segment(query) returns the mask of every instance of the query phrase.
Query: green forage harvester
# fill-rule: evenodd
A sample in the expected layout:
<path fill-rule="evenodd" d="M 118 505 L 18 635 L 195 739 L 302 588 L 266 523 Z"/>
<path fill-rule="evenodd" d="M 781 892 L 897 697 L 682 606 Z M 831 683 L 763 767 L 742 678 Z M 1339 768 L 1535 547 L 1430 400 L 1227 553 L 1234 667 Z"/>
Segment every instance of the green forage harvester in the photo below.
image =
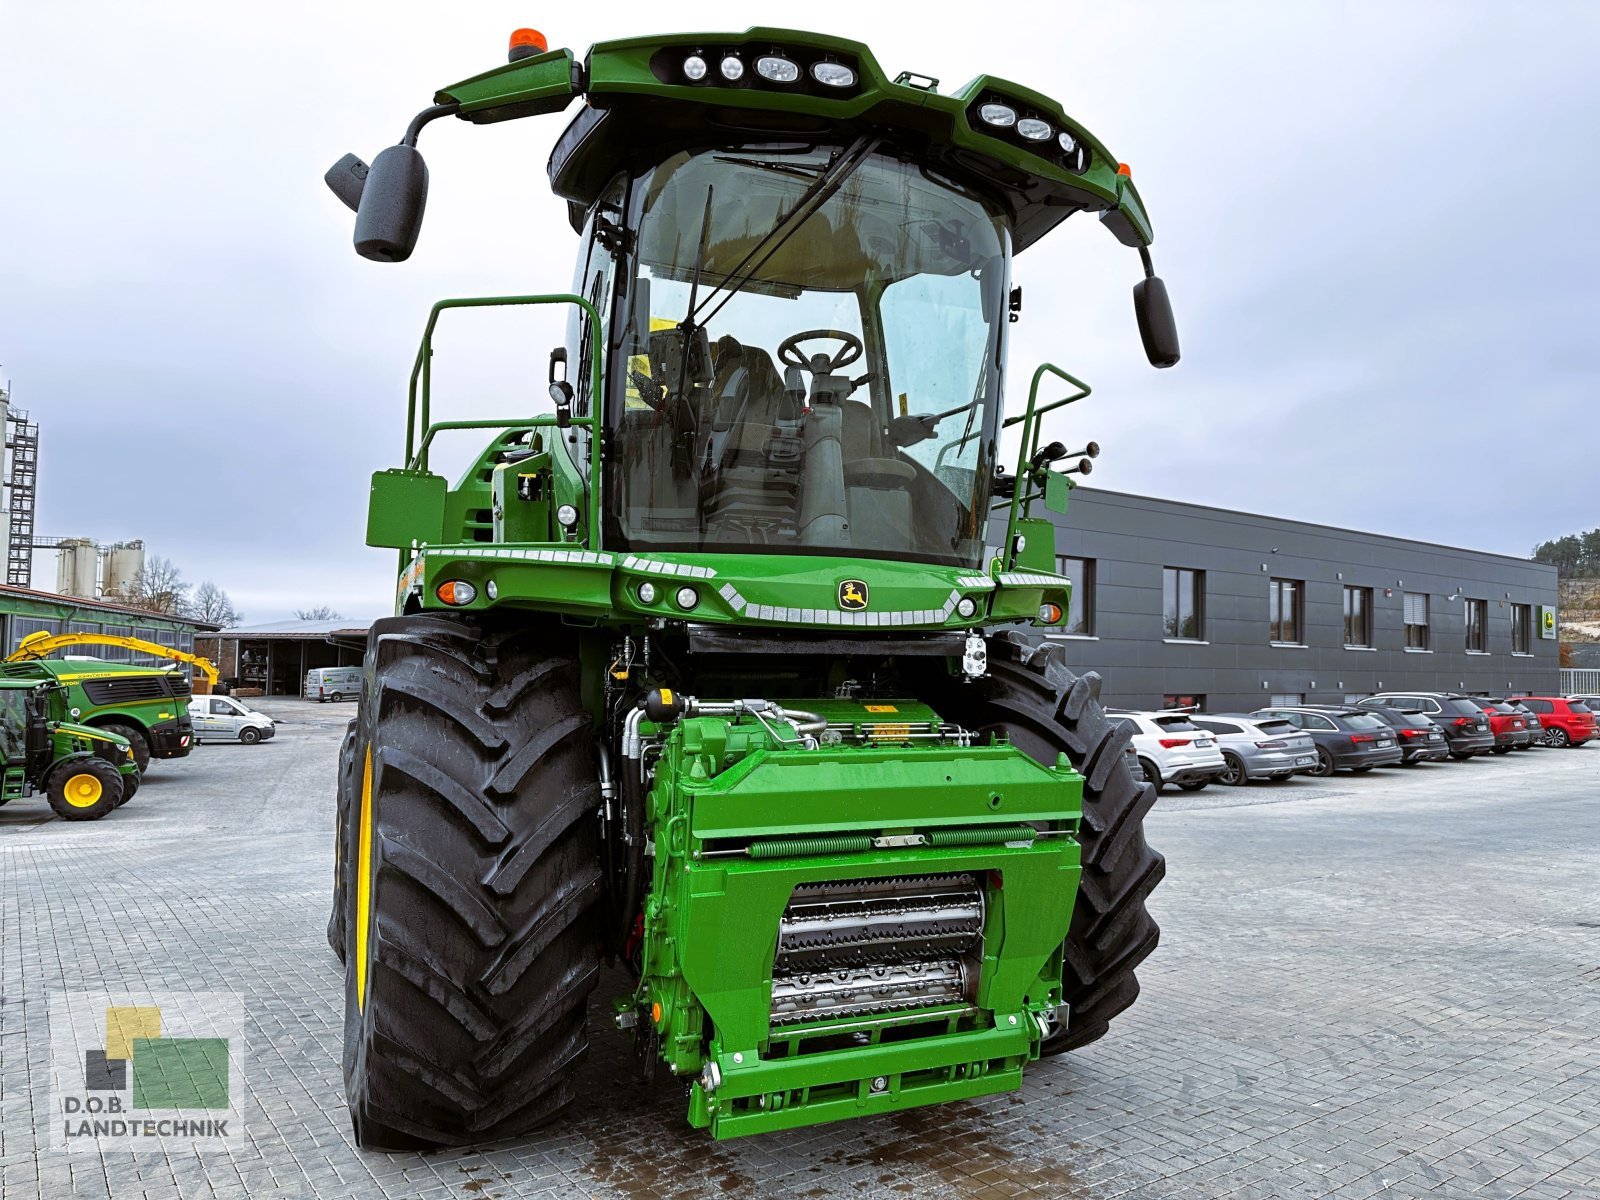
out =
<path fill-rule="evenodd" d="M 682 1080 L 690 1123 L 725 1138 L 1018 1089 L 1027 1062 L 1093 1042 L 1138 994 L 1134 971 L 1159 937 L 1144 902 L 1164 870 L 1141 828 L 1155 794 L 1131 775 L 1091 673 L 1078 678 L 1039 633 L 1070 613 L 1070 581 L 1057 573 L 1051 512 L 1061 512 L 1099 447 L 1040 443 L 1041 418 L 1090 390 L 1050 364 L 1033 373 L 1025 411 L 1007 418 L 1002 397 L 1009 329 L 1022 310 L 1011 259 L 1075 213 L 1094 215 L 1143 261 L 1134 304 L 1149 360 L 1169 367 L 1180 352 L 1165 289 L 1150 263 L 1151 226 L 1128 169 L 1041 92 L 986 74 L 954 92 L 910 71 L 890 78 L 863 44 L 827 35 L 763 28 L 601 42 L 582 59 L 518 30 L 508 64 L 446 88 L 370 166 L 347 155 L 326 180 L 356 213 L 355 248 L 372 261 L 405 261 L 417 244 L 428 180 L 417 136 L 438 117 L 487 124 L 577 109 L 550 156 L 549 178 L 580 238 L 570 292 L 440 301 L 431 312 L 412 375 L 403 463 L 373 476 L 367 544 L 398 550 L 396 614 L 372 627 L 361 707 L 341 753 L 336 900 L 328 933 L 347 970 L 345 1079 L 360 1144 L 393 1149 L 501 1140 L 550 1119 L 576 1094 L 593 989 L 611 989 L 614 1023 L 633 1034 L 642 1070 Z M 545 305 L 567 310 L 568 334 L 548 357 L 548 405 L 490 420 L 441 419 L 430 403 L 434 329 L 454 309 Z M 489 442 L 454 485 L 429 467 L 439 434 L 483 429 Z M 1013 425 L 1015 467 L 1001 465 L 1002 432 Z"/>

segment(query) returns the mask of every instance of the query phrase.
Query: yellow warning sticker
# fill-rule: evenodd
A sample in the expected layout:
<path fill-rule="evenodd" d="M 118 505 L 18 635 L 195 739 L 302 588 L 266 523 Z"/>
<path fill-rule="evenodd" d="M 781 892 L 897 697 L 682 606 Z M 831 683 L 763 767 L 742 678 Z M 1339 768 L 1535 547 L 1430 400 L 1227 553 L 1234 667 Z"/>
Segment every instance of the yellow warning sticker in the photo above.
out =
<path fill-rule="evenodd" d="M 892 705 L 878 705 L 868 704 L 863 706 L 867 712 L 876 713 L 894 713 L 898 712 L 897 707 Z"/>
<path fill-rule="evenodd" d="M 674 704 L 672 692 L 669 688 L 661 688 L 661 699 L 663 704 L 668 705 Z"/>

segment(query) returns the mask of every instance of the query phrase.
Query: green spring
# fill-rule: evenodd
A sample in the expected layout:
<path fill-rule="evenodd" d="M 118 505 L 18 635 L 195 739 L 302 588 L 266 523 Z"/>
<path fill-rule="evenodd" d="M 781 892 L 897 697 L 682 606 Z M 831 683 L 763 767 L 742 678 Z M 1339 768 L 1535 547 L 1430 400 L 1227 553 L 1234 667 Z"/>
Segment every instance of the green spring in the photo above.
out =
<path fill-rule="evenodd" d="M 778 838 L 752 843 L 749 848 L 750 858 L 761 859 L 864 852 L 872 849 L 873 839 L 867 835 L 836 835 L 834 836 Z"/>
<path fill-rule="evenodd" d="M 1018 841 L 1032 842 L 1037 835 L 1037 829 L 1028 825 L 1010 825 L 959 829 L 945 829 L 933 831 L 929 836 L 929 845 L 937 847 L 954 847 L 1003 843 Z"/>

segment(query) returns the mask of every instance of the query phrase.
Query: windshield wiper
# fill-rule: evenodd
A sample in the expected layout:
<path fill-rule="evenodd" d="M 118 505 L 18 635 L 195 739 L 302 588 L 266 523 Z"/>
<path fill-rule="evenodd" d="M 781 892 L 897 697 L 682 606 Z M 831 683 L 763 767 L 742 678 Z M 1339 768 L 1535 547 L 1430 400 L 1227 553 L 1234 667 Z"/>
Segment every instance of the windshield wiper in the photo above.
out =
<path fill-rule="evenodd" d="M 785 162 L 724 155 L 715 155 L 713 161 L 741 165 L 811 180 L 816 178 L 818 174 L 827 169 L 827 165 L 807 166 Z"/>
<path fill-rule="evenodd" d="M 805 221 L 825 204 L 879 146 L 881 139 L 870 135 L 863 135 L 833 157 L 808 188 L 797 198 L 795 203 L 723 278 L 722 282 L 712 289 L 701 306 L 718 303 L 701 319 L 692 311 L 689 319 L 703 325 L 708 323 L 725 304 L 747 284 Z"/>

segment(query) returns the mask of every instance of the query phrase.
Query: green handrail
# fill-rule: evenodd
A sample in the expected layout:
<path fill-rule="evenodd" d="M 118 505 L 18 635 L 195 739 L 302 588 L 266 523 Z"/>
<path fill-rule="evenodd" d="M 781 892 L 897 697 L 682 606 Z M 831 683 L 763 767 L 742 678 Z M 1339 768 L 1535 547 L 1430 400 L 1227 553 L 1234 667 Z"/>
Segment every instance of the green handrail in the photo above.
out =
<path fill-rule="evenodd" d="M 1043 415 L 1082 399 L 1091 394 L 1090 386 L 1051 363 L 1041 363 L 1032 377 L 1027 408 L 1023 414 L 1005 419 L 1002 429 L 1020 422 L 1024 424 L 1013 493 L 1010 499 L 1006 539 L 1002 560 L 1005 570 L 1015 566 L 1016 525 L 1021 507 L 1024 518 L 1031 513 L 1031 503 L 1039 493 L 1037 489 L 1029 492 L 1034 483 L 1026 466 L 1036 451 Z M 1037 396 L 1040 385 L 1046 374 L 1053 374 L 1078 389 L 1075 393 L 1049 403 L 1042 407 L 1037 407 Z"/>
<path fill-rule="evenodd" d="M 432 338 L 440 315 L 446 309 L 557 304 L 576 304 L 590 319 L 595 334 L 589 337 L 590 415 L 572 418 L 570 424 L 589 428 L 591 436 L 586 549 L 599 549 L 600 527 L 600 476 L 604 405 L 601 393 L 600 316 L 594 305 L 574 293 L 537 295 L 451 298 L 433 304 L 409 381 L 405 460 L 410 470 L 427 471 L 427 451 L 436 432 L 455 429 L 555 426 L 554 416 L 537 416 L 504 421 L 494 420 L 453 421 L 430 423 Z M 419 445 L 416 437 L 419 426 L 424 431 Z"/>

